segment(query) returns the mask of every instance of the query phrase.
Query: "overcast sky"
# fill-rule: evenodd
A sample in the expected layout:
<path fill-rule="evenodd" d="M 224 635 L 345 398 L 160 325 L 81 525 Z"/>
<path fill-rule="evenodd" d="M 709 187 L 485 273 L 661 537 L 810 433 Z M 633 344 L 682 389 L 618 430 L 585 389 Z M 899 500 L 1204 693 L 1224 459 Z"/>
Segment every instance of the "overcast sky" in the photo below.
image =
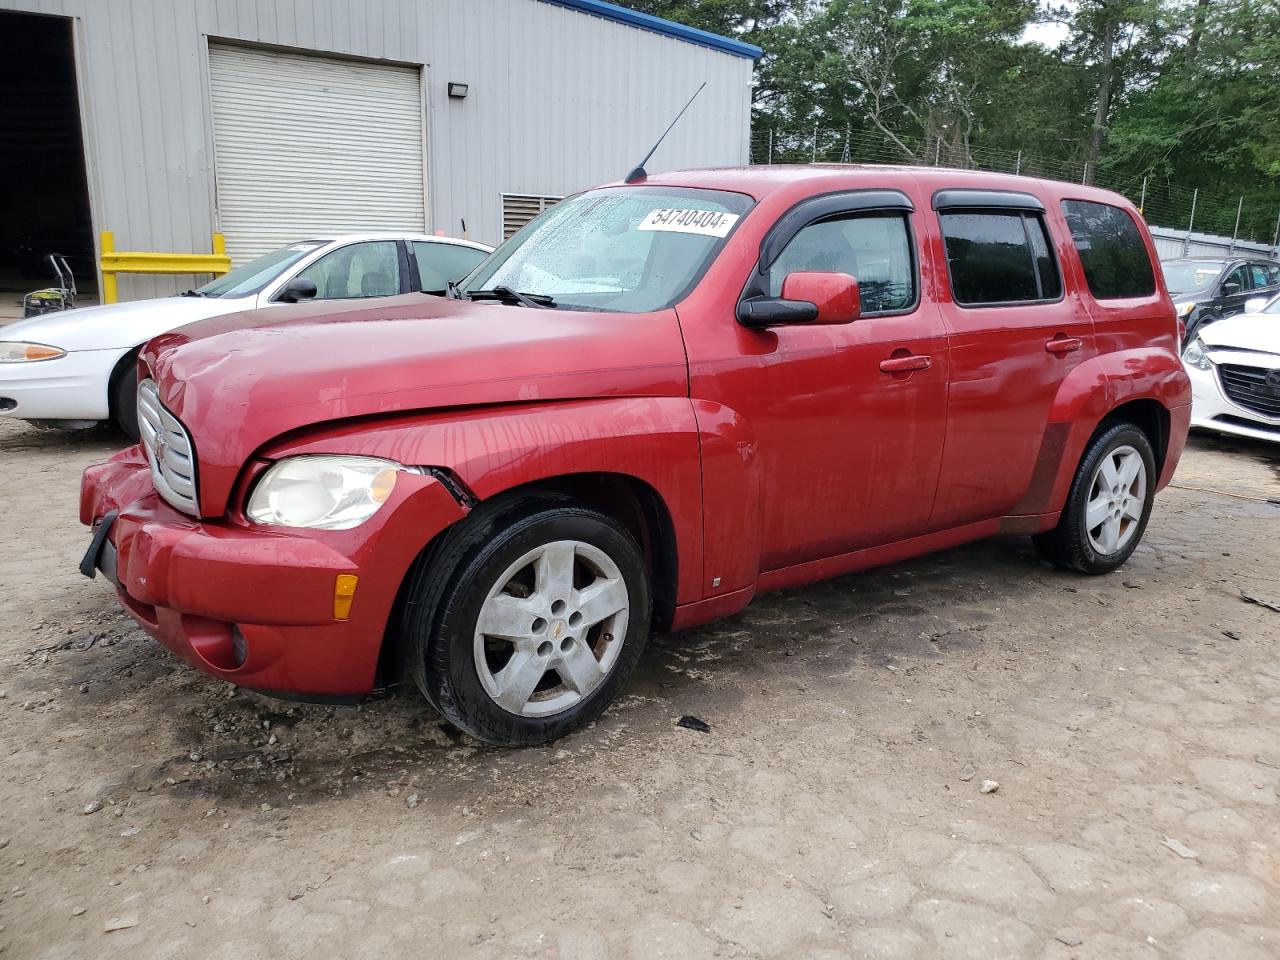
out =
<path fill-rule="evenodd" d="M 1070 30 L 1066 24 L 1058 22 L 1030 24 L 1024 31 L 1021 41 L 1038 43 L 1049 49 L 1055 49 L 1067 36 Z M 1064 7 L 1073 14 L 1078 5 L 1078 0 L 1040 0 L 1039 6 L 1041 10 Z"/>
<path fill-rule="evenodd" d="M 1023 42 L 1033 42 L 1038 43 L 1050 49 L 1056 48 L 1061 41 L 1065 39 L 1069 31 L 1068 25 L 1062 23 L 1055 22 L 1051 23 L 1034 23 L 1027 26 L 1022 37 Z"/>

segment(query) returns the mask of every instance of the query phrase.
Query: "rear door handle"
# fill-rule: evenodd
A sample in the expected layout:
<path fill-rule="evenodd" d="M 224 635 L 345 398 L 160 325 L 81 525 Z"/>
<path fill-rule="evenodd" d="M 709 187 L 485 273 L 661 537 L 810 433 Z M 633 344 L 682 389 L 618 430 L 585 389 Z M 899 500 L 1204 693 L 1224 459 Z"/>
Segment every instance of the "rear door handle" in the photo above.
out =
<path fill-rule="evenodd" d="M 1056 337 L 1046 342 L 1045 347 L 1047 351 L 1056 355 L 1063 355 L 1078 350 L 1082 344 L 1081 338 Z"/>
<path fill-rule="evenodd" d="M 881 361 L 879 367 L 884 373 L 894 373 L 926 370 L 932 367 L 932 357 L 925 355 L 909 355 L 905 356 L 894 356 Z"/>

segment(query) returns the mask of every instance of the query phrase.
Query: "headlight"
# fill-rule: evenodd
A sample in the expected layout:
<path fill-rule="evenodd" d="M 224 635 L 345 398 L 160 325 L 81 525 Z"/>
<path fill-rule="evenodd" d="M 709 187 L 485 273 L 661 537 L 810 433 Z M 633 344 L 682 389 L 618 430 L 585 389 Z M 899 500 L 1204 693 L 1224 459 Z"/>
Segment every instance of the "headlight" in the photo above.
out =
<path fill-rule="evenodd" d="M 37 343 L 19 342 L 0 342 L 0 363 L 32 362 L 56 359 L 66 355 L 66 351 L 55 347 Z"/>
<path fill-rule="evenodd" d="M 375 458 L 350 456 L 300 456 L 284 459 L 269 468 L 253 489 L 246 510 L 247 517 L 256 523 L 294 527 L 339 530 L 354 528 L 369 519 L 391 495 L 399 473 L 409 469 L 393 461 Z"/>
<path fill-rule="evenodd" d="M 1195 302 L 1183 302 L 1174 304 L 1177 318 L 1186 318 L 1197 305 Z"/>
<path fill-rule="evenodd" d="M 1197 336 L 1187 347 L 1183 354 L 1183 361 L 1189 365 L 1204 371 L 1212 370 L 1212 363 L 1205 352 L 1202 340 Z"/>

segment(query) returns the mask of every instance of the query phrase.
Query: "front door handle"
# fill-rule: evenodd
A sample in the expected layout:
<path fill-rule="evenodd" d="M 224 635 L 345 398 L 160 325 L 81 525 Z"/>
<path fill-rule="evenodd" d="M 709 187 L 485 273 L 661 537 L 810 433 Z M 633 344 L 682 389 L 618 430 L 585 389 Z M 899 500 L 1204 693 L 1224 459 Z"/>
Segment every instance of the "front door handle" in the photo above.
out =
<path fill-rule="evenodd" d="M 1063 336 L 1058 336 L 1047 341 L 1045 345 L 1046 351 L 1058 355 L 1064 355 L 1078 350 L 1082 344 L 1081 338 L 1071 338 Z"/>
<path fill-rule="evenodd" d="M 879 367 L 884 373 L 896 373 L 926 370 L 932 367 L 932 357 L 925 355 L 908 355 L 904 356 L 894 356 L 881 361 Z"/>

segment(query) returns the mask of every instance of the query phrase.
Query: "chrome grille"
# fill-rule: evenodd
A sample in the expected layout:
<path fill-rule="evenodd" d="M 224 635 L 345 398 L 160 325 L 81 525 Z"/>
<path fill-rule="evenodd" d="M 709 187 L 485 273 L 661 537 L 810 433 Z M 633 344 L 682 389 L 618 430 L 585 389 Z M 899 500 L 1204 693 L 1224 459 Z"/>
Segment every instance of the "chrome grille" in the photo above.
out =
<path fill-rule="evenodd" d="M 195 455 L 193 443 L 181 421 L 167 410 L 160 401 L 158 388 L 153 380 L 148 379 L 141 382 L 138 389 L 138 416 L 141 442 L 149 461 L 155 487 L 161 496 L 174 507 L 193 516 L 199 516 Z"/>
<path fill-rule="evenodd" d="M 1232 364 L 1220 364 L 1219 369 L 1220 382 L 1227 397 L 1238 405 L 1269 418 L 1280 419 L 1280 368 L 1266 368 Z"/>

